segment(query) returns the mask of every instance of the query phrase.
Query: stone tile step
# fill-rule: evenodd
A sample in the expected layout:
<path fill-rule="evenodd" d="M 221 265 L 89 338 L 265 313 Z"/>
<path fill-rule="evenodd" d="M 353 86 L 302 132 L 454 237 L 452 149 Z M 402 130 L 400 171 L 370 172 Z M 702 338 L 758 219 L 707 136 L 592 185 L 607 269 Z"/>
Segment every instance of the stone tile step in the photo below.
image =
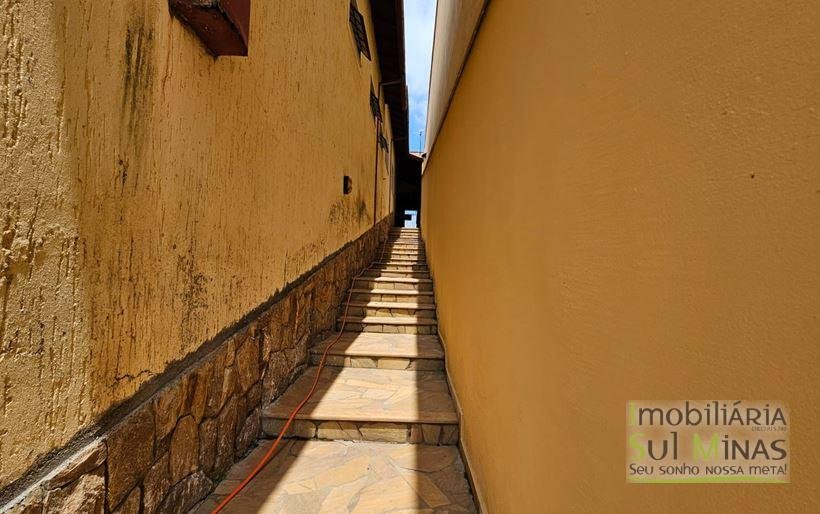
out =
<path fill-rule="evenodd" d="M 386 253 L 377 255 L 375 260 L 370 264 L 373 266 L 384 264 L 413 265 L 427 265 L 426 256 L 403 254 L 390 254 Z"/>
<path fill-rule="evenodd" d="M 354 289 L 381 289 L 427 291 L 432 291 L 432 280 L 428 278 L 383 277 L 359 277 L 354 280 Z"/>
<path fill-rule="evenodd" d="M 425 243 L 421 240 L 414 240 L 404 238 L 406 239 L 388 239 L 385 245 L 388 247 L 392 247 L 405 246 L 419 248 L 423 248 Z"/>
<path fill-rule="evenodd" d="M 405 246 L 399 247 L 390 247 L 383 249 L 379 249 L 376 255 L 388 255 L 401 256 L 418 257 L 422 257 L 426 256 L 424 248 Z"/>
<path fill-rule="evenodd" d="M 346 310 L 349 316 L 373 317 L 418 317 L 436 319 L 436 314 L 435 305 L 430 303 L 406 302 L 366 301 L 352 300 Z M 343 313 L 346 306 L 342 305 L 339 310 Z"/>
<path fill-rule="evenodd" d="M 227 514 L 256 513 L 260 514 L 337 512 L 368 513 L 397 512 L 477 512 L 465 474 L 465 468 L 456 447 L 335 441 L 285 441 L 269 463 L 242 492 L 236 496 L 223 512 Z M 250 455 L 233 466 L 226 477 L 206 499 L 191 512 L 195 514 L 208 514 L 248 475 L 263 456 L 269 451 L 272 441 L 263 441 Z"/>
<path fill-rule="evenodd" d="M 391 333 L 408 334 L 428 334 L 432 335 L 437 333 L 437 322 L 435 318 L 427 318 L 419 316 L 359 316 L 349 315 L 346 317 L 339 317 L 337 320 L 337 329 L 352 332 L 360 331 L 365 332 Z"/>
<path fill-rule="evenodd" d="M 402 267 L 409 271 L 427 271 L 426 262 L 417 260 L 415 261 L 407 261 L 409 260 L 397 261 L 386 260 L 384 261 L 373 261 L 368 269 L 382 269 L 386 267 Z M 426 269 L 413 269 L 413 267 L 422 267 Z"/>
<path fill-rule="evenodd" d="M 390 237 L 380 242 L 380 246 L 388 245 L 403 244 L 419 244 L 424 245 L 424 239 L 416 237 Z"/>
<path fill-rule="evenodd" d="M 400 255 L 385 253 L 376 256 L 376 260 L 372 261 L 371 266 L 374 266 L 379 264 L 388 263 L 406 265 L 426 265 L 426 256 L 422 255 Z"/>
<path fill-rule="evenodd" d="M 374 261 L 370 266 L 374 268 L 388 266 L 413 267 L 422 267 L 428 269 L 427 264 L 425 260 L 413 260 L 405 259 L 393 260 L 387 257 L 382 261 Z"/>
<path fill-rule="evenodd" d="M 403 252 L 418 255 L 424 255 L 425 251 L 424 246 L 404 244 L 398 245 L 391 245 L 384 248 L 379 248 L 378 254 L 384 253 Z"/>
<path fill-rule="evenodd" d="M 290 439 L 307 439 L 407 443 L 425 445 L 457 445 L 459 440 L 459 424 L 453 423 L 371 422 L 359 421 L 326 421 L 306 419 L 295 419 L 283 437 Z M 286 419 L 262 419 L 263 435 L 274 439 L 284 427 Z M 324 369 L 358 369 L 354 368 L 327 367 Z"/>
<path fill-rule="evenodd" d="M 423 252 L 425 248 L 424 244 L 420 242 L 390 242 L 383 245 L 387 250 L 402 250 L 419 251 Z"/>
<path fill-rule="evenodd" d="M 386 253 L 384 254 L 380 254 L 375 262 L 392 262 L 397 263 L 420 264 L 426 264 L 426 255 L 397 254 L 395 253 Z"/>
<path fill-rule="evenodd" d="M 423 251 L 419 252 L 414 250 L 389 250 L 384 252 L 379 252 L 377 255 L 383 259 L 376 259 L 379 260 L 384 260 L 383 258 L 394 258 L 400 257 L 405 258 L 423 258 L 427 256 Z"/>
<path fill-rule="evenodd" d="M 387 253 L 377 255 L 377 256 L 374 262 L 389 262 L 413 264 L 426 264 L 426 254 L 417 255 L 405 254 Z"/>
<path fill-rule="evenodd" d="M 381 261 L 372 263 L 370 268 L 373 269 L 391 268 L 423 271 L 429 271 L 426 262 L 422 260 L 411 261 L 409 260 L 401 260 L 397 261 Z"/>
<path fill-rule="evenodd" d="M 298 414 L 296 419 L 322 422 L 327 421 L 341 421 L 359 423 L 433 424 L 458 424 L 458 418 L 444 373 L 440 371 L 413 371 L 344 367 L 327 367 L 322 370 L 315 393 Z M 296 406 L 304 399 L 316 376 L 317 367 L 309 367 L 276 401 L 264 409 L 262 415 L 266 434 L 273 436 L 278 435 L 277 421 L 285 421 Z"/>
<path fill-rule="evenodd" d="M 347 315 L 346 319 L 349 323 L 372 324 L 404 325 L 425 326 L 435 326 L 437 323 L 435 319 L 419 316 L 389 317 Z M 342 317 L 338 317 L 338 321 L 342 321 Z"/>
<path fill-rule="evenodd" d="M 363 271 L 362 276 L 367 277 L 379 277 L 414 278 L 425 279 L 430 278 L 429 272 L 424 270 L 400 270 L 380 268 L 370 268 Z"/>
<path fill-rule="evenodd" d="M 398 244 L 389 244 L 383 245 L 379 247 L 379 251 L 407 252 L 418 253 L 424 253 L 425 249 L 424 245 L 404 243 L 400 243 Z"/>
<path fill-rule="evenodd" d="M 432 283 L 432 279 L 422 278 L 412 278 L 390 277 L 360 277 L 355 280 L 371 281 L 375 281 L 387 283 L 400 283 L 413 284 L 428 283 Z"/>
<path fill-rule="evenodd" d="M 427 261 L 423 259 L 419 259 L 407 258 L 397 259 L 389 255 L 386 255 L 370 263 L 370 268 L 380 268 L 386 265 L 391 266 L 422 266 L 427 267 Z"/>
<path fill-rule="evenodd" d="M 416 272 L 420 272 L 429 273 L 429 269 L 423 264 L 402 264 L 380 263 L 375 263 L 368 269 L 376 271 L 393 271 Z"/>
<path fill-rule="evenodd" d="M 423 277 L 416 277 L 419 278 L 429 278 L 429 268 L 427 268 L 425 263 L 399 264 L 391 263 L 377 264 L 373 263 L 368 270 L 371 271 L 397 271 L 415 273 L 426 273 L 427 275 Z"/>
<path fill-rule="evenodd" d="M 350 301 L 350 307 L 377 309 L 400 309 L 423 310 L 430 310 L 434 311 L 436 307 L 434 303 L 404 302 L 371 301 L 367 302 L 355 301 Z"/>
<path fill-rule="evenodd" d="M 388 264 L 387 265 L 372 263 L 370 267 L 363 271 L 368 272 L 395 271 L 401 271 L 411 273 L 427 273 L 429 269 L 411 269 L 415 266 L 426 266 L 422 263 Z M 384 269 L 389 268 L 402 265 L 405 269 Z M 424 278 L 429 278 L 425 276 Z"/>
<path fill-rule="evenodd" d="M 381 288 L 369 289 L 355 288 L 350 290 L 354 295 L 358 294 L 375 295 L 386 295 L 395 296 L 402 299 L 418 297 L 432 300 L 434 293 L 432 290 L 426 290 L 422 291 L 416 290 L 412 290 L 379 289 Z M 399 301 L 397 300 L 382 300 L 385 301 Z"/>
<path fill-rule="evenodd" d="M 338 333 L 332 333 L 318 342 L 311 350 L 311 364 L 318 365 L 325 348 L 339 336 L 339 340 L 329 350 L 325 363 L 329 366 L 338 366 L 368 368 L 422 370 L 444 370 L 444 351 L 437 336 L 429 335 L 389 334 L 342 332 L 340 337 Z"/>
<path fill-rule="evenodd" d="M 433 335 L 386 334 L 342 332 L 339 341 L 329 350 L 329 355 L 368 357 L 376 358 L 380 357 L 403 358 L 444 359 L 444 352 L 438 337 Z M 335 332 L 324 335 L 309 351 L 320 355 L 327 345 L 333 342 L 340 333 Z"/>
<path fill-rule="evenodd" d="M 396 250 L 388 251 L 381 253 L 376 254 L 376 258 L 374 260 L 378 261 L 391 260 L 401 259 L 408 260 L 425 260 L 428 256 L 423 252 L 419 253 L 415 252 L 409 253 L 408 252 L 400 253 Z"/>
<path fill-rule="evenodd" d="M 394 290 L 384 289 L 351 289 L 351 299 L 358 301 L 413 301 L 422 302 L 433 301 L 434 297 L 433 291 Z"/>
<path fill-rule="evenodd" d="M 424 248 L 405 246 L 399 246 L 397 247 L 390 247 L 383 249 L 378 249 L 377 255 L 403 255 L 415 257 L 422 256 L 426 255 Z"/>

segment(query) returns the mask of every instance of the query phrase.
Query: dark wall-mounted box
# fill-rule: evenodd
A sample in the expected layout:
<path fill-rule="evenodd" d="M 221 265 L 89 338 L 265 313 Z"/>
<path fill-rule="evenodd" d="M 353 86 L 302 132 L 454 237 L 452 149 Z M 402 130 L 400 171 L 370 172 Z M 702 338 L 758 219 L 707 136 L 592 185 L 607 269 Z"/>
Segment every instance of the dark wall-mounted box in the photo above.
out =
<path fill-rule="evenodd" d="M 172 13 L 189 25 L 202 41 L 212 55 L 217 56 L 247 56 L 250 15 L 250 0 L 169 0 L 169 5 Z"/>

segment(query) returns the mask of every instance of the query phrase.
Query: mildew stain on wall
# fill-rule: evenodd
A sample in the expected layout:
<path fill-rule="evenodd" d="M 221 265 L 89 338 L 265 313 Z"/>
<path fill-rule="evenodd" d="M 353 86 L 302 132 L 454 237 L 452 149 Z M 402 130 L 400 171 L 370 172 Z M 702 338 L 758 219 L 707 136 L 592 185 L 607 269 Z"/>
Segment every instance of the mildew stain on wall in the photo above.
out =
<path fill-rule="evenodd" d="M 359 61 L 350 37 L 347 4 L 255 2 L 251 27 L 251 56 L 213 60 L 190 31 L 170 15 L 165 0 L 141 0 L 113 4 L 91 0 L 0 0 L 0 296 L 0 489 L 42 457 L 131 395 L 150 379 L 236 321 L 326 257 L 373 226 L 374 122 L 367 102 L 370 85 L 380 80 L 376 63 Z M 342 196 L 340 170 L 350 170 L 358 194 Z M 382 181 L 377 218 L 388 216 L 389 200 Z"/>

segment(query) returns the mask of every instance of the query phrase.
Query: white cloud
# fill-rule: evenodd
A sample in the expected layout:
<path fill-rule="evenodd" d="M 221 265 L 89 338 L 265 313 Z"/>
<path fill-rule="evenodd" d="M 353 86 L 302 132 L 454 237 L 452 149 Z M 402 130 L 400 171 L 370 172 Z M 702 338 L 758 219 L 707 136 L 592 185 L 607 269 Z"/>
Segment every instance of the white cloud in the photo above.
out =
<path fill-rule="evenodd" d="M 436 6 L 436 0 L 405 0 L 404 7 L 406 70 L 409 95 L 410 123 L 410 150 L 419 150 L 419 130 L 425 130 L 431 56 Z"/>

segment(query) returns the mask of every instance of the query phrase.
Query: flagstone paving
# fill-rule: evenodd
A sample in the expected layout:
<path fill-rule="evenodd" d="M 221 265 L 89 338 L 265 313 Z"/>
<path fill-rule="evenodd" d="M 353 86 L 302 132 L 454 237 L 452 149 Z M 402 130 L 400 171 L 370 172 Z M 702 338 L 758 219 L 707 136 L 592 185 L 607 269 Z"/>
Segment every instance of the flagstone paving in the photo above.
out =
<path fill-rule="evenodd" d="M 314 396 L 304 406 L 289 429 L 275 459 L 222 512 L 300 513 L 477 512 L 457 446 L 459 439 L 459 420 L 444 371 L 444 351 L 437 334 L 433 285 L 426 267 L 423 243 L 416 229 L 392 229 L 374 265 L 352 285 L 352 303 L 346 319 L 340 315 L 338 326 L 343 331 L 327 356 Z M 262 413 L 262 431 L 269 437 L 277 437 L 295 406 L 305 397 L 314 380 L 321 355 L 338 333 L 322 337 L 310 352 L 308 369 Z M 231 469 L 227 477 L 195 512 L 209 511 L 243 479 L 272 444 L 268 440 Z"/>
<path fill-rule="evenodd" d="M 476 512 L 468 485 L 464 478 L 464 467 L 456 447 L 379 443 L 361 443 L 345 441 L 287 441 L 275 457 L 255 479 L 253 483 L 229 503 L 224 513 L 349 513 L 406 512 Z M 245 459 L 236 464 L 207 500 L 194 511 L 198 514 L 207 514 L 245 477 L 273 442 L 267 440 Z"/>
<path fill-rule="evenodd" d="M 427 335 L 393 334 L 344 332 L 339 340 L 330 350 L 329 355 L 358 356 L 370 356 L 404 358 L 444 359 L 444 353 L 437 336 Z M 311 350 L 315 354 L 321 354 L 325 347 L 335 339 L 336 334 L 332 334 L 321 341 Z"/>

